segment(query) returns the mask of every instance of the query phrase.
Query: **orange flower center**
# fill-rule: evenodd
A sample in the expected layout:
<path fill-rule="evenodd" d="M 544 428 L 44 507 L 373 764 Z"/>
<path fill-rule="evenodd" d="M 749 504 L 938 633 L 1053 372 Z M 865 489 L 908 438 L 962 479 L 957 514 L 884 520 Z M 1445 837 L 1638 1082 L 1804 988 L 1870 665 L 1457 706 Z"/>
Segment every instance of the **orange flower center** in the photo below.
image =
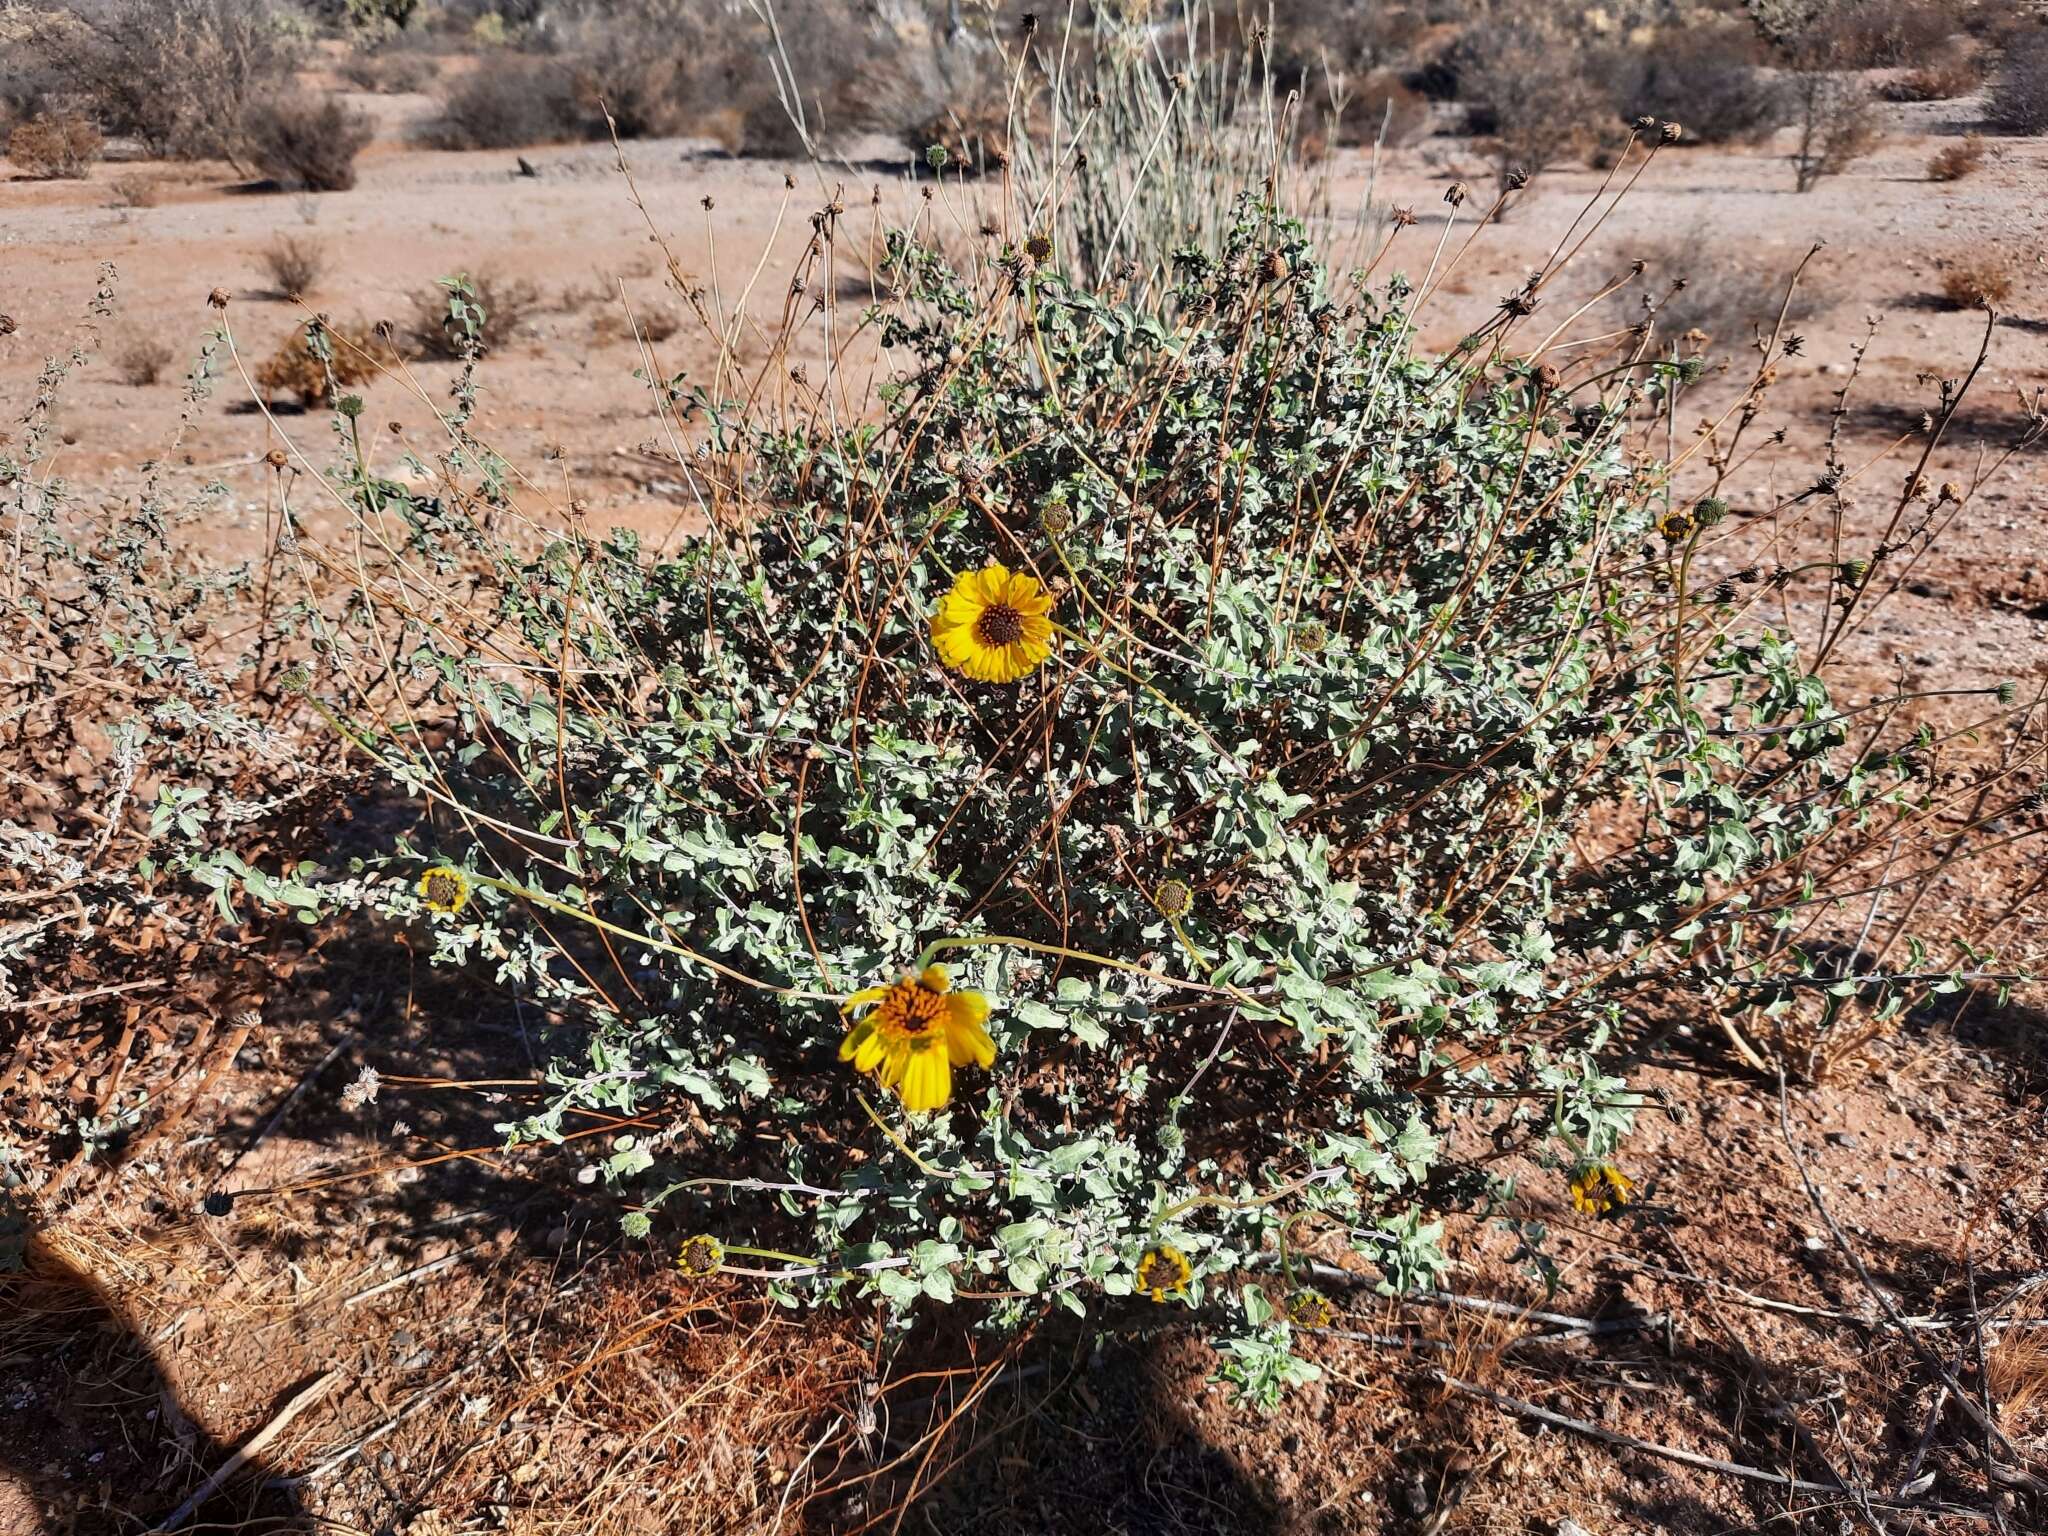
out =
<path fill-rule="evenodd" d="M 1005 646 L 1020 641 L 1024 631 L 1023 616 L 1015 607 L 1000 602 L 984 609 L 975 624 L 976 637 L 986 645 L 993 647 Z"/>
<path fill-rule="evenodd" d="M 927 988 L 918 981 L 910 980 L 894 985 L 880 1004 L 883 1025 L 889 1028 L 911 1036 L 923 1036 L 939 1026 L 944 1016 L 945 1004 L 943 995 Z"/>

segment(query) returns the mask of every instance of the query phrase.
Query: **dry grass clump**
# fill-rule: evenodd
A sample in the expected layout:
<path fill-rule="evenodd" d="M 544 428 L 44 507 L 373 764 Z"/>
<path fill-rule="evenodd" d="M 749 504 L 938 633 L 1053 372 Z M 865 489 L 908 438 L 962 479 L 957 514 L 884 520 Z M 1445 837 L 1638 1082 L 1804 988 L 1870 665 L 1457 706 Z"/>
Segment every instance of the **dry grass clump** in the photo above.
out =
<path fill-rule="evenodd" d="M 598 346 L 641 340 L 650 343 L 660 343 L 672 337 L 681 328 L 681 317 L 675 309 L 665 304 L 636 308 L 630 315 L 615 303 L 595 313 L 591 321 L 592 340 Z"/>
<path fill-rule="evenodd" d="M 1791 77 L 1792 122 L 1798 134 L 1792 156 L 1796 191 L 1807 192 L 1825 178 L 1836 175 L 1874 151 L 1883 138 L 1872 93 L 1858 76 L 1825 67 L 1796 70 Z"/>
<path fill-rule="evenodd" d="M 255 372 L 254 379 L 265 399 L 274 403 L 280 395 L 294 395 L 301 406 L 310 407 L 328 399 L 332 391 L 354 387 L 374 377 L 377 372 L 373 359 L 379 344 L 366 326 L 340 327 L 324 325 L 296 330 Z M 308 331 L 314 328 L 322 332 L 328 357 L 323 359 L 315 350 Z"/>
<path fill-rule="evenodd" d="M 325 266 L 326 257 L 323 248 L 313 240 L 280 234 L 264 249 L 262 259 L 275 291 L 286 299 L 297 300 L 311 292 Z"/>
<path fill-rule="evenodd" d="M 7 156 L 19 170 L 34 179 L 76 179 L 86 176 L 92 163 L 98 158 L 104 139 L 95 125 L 74 112 L 39 116 L 16 125 L 7 138 Z"/>
<path fill-rule="evenodd" d="M 1960 140 L 1944 145 L 1929 158 L 1926 173 L 1931 181 L 1950 182 L 1964 179 L 1979 170 L 1985 162 L 1987 151 L 1981 135 L 1971 134 Z"/>
<path fill-rule="evenodd" d="M 114 205 L 122 207 L 141 207 L 154 206 L 160 199 L 164 184 L 159 178 L 131 173 L 114 178 L 108 186 Z"/>
<path fill-rule="evenodd" d="M 369 117 L 332 94 L 316 99 L 281 93 L 254 103 L 245 121 L 250 155 L 261 173 L 285 190 L 345 191 L 355 185 L 355 160 L 374 134 Z"/>
<path fill-rule="evenodd" d="M 2012 295 L 2016 281 L 2008 263 L 2000 256 L 1992 254 L 1963 258 L 1945 268 L 1941 280 L 1941 296 L 1951 308 L 1963 309 L 1996 307 Z"/>
<path fill-rule="evenodd" d="M 132 387 L 141 387 L 155 384 L 175 359 L 175 354 L 169 345 L 157 337 L 137 334 L 129 337 L 117 344 L 110 357 L 117 375 L 123 383 Z"/>
<path fill-rule="evenodd" d="M 1998 1342 L 1986 1353 L 1986 1386 L 2007 1432 L 2021 1437 L 2048 1428 L 2048 1325 L 2038 1308 L 2008 1322 Z"/>

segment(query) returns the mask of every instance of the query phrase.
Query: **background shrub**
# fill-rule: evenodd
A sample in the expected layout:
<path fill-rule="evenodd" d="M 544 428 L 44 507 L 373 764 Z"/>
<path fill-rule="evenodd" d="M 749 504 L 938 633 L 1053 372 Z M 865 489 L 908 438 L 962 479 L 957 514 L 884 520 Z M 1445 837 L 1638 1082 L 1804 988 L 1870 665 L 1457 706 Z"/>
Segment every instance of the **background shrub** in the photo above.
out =
<path fill-rule="evenodd" d="M 370 118 L 335 94 L 318 97 L 299 93 L 273 95 L 253 103 L 244 117 L 248 152 L 257 170 L 285 190 L 340 191 L 355 186 L 355 160 L 374 135 Z"/>
<path fill-rule="evenodd" d="M 245 165 L 248 151 L 248 114 L 257 102 L 285 88 L 297 59 L 297 47 L 268 0 L 85 0 L 77 9 L 81 24 L 49 40 L 52 58 L 106 132 L 137 137 L 154 155 L 183 159 L 221 157 Z"/>
<path fill-rule="evenodd" d="M 1569 36 L 1557 25 L 1533 11 L 1511 19 L 1475 27 L 1466 40 L 1467 55 L 1458 73 L 1458 90 L 1466 105 L 1470 129 L 1491 140 L 1491 151 L 1504 183 L 1509 171 L 1518 169 L 1533 177 L 1555 163 L 1580 155 L 1593 147 L 1603 107 L 1587 80 L 1585 61 Z"/>
<path fill-rule="evenodd" d="M 308 408 L 332 397 L 339 391 L 365 383 L 376 376 L 375 358 L 382 347 L 367 328 L 359 326 L 338 330 L 320 320 L 294 331 L 254 372 L 254 381 L 265 399 L 278 404 L 280 396 L 291 396 L 300 405 Z"/>
<path fill-rule="evenodd" d="M 417 294 L 404 334 L 416 355 L 452 360 L 472 357 L 507 343 L 541 305 L 541 295 L 531 284 L 484 269 Z"/>
<path fill-rule="evenodd" d="M 582 116 L 576 104 L 574 78 L 558 58 L 516 56 L 497 60 L 445 80 L 439 114 L 420 128 L 418 138 L 433 147 L 451 150 L 507 148 L 579 138 Z"/>
<path fill-rule="evenodd" d="M 1996 253 L 1961 257 L 1947 265 L 1941 279 L 1941 296 L 1951 308 L 1965 309 L 1999 306 L 2011 296 L 2016 284 L 2010 264 Z"/>
<path fill-rule="evenodd" d="M 1992 126 L 2010 133 L 2035 135 L 2048 133 L 2048 28 L 2038 28 L 2010 45 L 1995 79 L 1986 106 L 1986 121 Z"/>
<path fill-rule="evenodd" d="M 1731 21 L 1672 28 L 1646 47 L 1633 44 L 1604 46 L 1595 53 L 1592 68 L 1613 113 L 1625 123 L 1644 116 L 1682 123 L 1687 143 L 1759 142 L 1785 123 L 1791 105 L 1781 83 L 1761 65 L 1765 54 L 1753 29 Z"/>
<path fill-rule="evenodd" d="M 1653 306 L 1659 352 L 1692 334 L 1697 347 L 1723 357 L 1749 345 L 1759 333 L 1768 334 L 1784 302 L 1790 270 L 1773 267 L 1755 247 L 1720 239 L 1714 230 L 1701 226 L 1674 238 L 1661 238 L 1629 246 L 1625 254 L 1648 262 L 1642 281 L 1616 294 L 1612 302 L 1622 323 L 1645 316 L 1645 297 Z M 1810 275 L 1792 294 L 1786 322 L 1795 326 L 1825 311 L 1825 280 Z"/>
<path fill-rule="evenodd" d="M 1838 174 L 1877 148 L 1882 136 L 1871 90 L 1857 75 L 1828 68 L 1810 68 L 1791 72 L 1788 89 L 1796 138 L 1791 158 L 1797 192 L 1809 191 L 1823 178 Z"/>
<path fill-rule="evenodd" d="M 115 372 L 124 384 L 133 387 L 154 385 L 175 359 L 175 354 L 170 346 L 159 337 L 136 334 L 127 337 L 116 344 L 111 359 Z"/>
<path fill-rule="evenodd" d="M 440 77 L 439 66 L 433 58 L 419 52 L 395 49 L 353 53 L 339 66 L 342 76 L 359 89 L 382 94 L 404 94 L 426 92 Z"/>
<path fill-rule="evenodd" d="M 1946 100 L 1971 94 L 1983 84 L 1984 72 L 1981 53 L 1953 41 L 1935 52 L 1929 61 L 1885 80 L 1878 92 L 1889 100 L 1911 102 Z"/>
<path fill-rule="evenodd" d="M 70 112 L 56 115 L 40 115 L 16 125 L 9 134 L 6 147 L 9 160 L 26 175 L 39 179 L 82 178 L 88 174 L 92 163 L 98 158 L 103 142 L 99 130 L 84 118 Z"/>
<path fill-rule="evenodd" d="M 1945 182 L 1963 179 L 1980 169 L 1986 157 L 1986 147 L 1981 135 L 1969 134 L 1959 140 L 1943 145 L 1929 159 L 1927 171 L 1930 180 Z"/>
<path fill-rule="evenodd" d="M 311 292 L 326 264 L 326 252 L 316 239 L 285 234 L 274 236 L 262 253 L 262 260 L 275 291 L 287 299 L 296 300 Z"/>

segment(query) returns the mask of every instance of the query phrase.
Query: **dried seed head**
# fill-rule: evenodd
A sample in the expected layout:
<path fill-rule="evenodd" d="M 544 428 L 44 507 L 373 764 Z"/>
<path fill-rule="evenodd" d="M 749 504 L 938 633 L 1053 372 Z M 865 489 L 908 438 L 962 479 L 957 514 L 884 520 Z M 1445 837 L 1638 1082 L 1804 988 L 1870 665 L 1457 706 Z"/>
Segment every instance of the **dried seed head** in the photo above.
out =
<path fill-rule="evenodd" d="M 1417 221 L 1417 217 L 1411 208 L 1405 207 L 1395 207 L 1390 216 L 1391 222 L 1395 228 L 1404 228 L 1413 226 Z"/>
<path fill-rule="evenodd" d="M 1024 245 L 1024 253 L 1033 263 L 1042 264 L 1050 260 L 1053 254 L 1053 243 L 1048 236 L 1041 232 L 1034 233 L 1027 238 Z"/>
<path fill-rule="evenodd" d="M 288 454 L 280 447 L 274 447 L 265 454 L 264 462 L 274 470 L 283 470 L 289 462 Z"/>
<path fill-rule="evenodd" d="M 1304 654 L 1317 654 L 1327 647 L 1329 639 L 1328 627 L 1319 620 L 1309 619 L 1297 625 L 1292 633 L 1295 647 Z"/>
<path fill-rule="evenodd" d="M 1062 504 L 1052 503 L 1041 508 L 1038 515 L 1041 528 L 1049 536 L 1056 539 L 1063 537 L 1072 530 L 1073 520 L 1070 509 Z"/>
<path fill-rule="evenodd" d="M 1519 190 L 1527 186 L 1531 178 L 1527 170 L 1519 166 L 1508 168 L 1502 178 L 1504 187 L 1508 190 Z"/>
<path fill-rule="evenodd" d="M 1681 125 L 1674 121 L 1668 121 L 1662 124 L 1660 135 L 1662 142 L 1667 144 L 1677 142 L 1683 137 L 1683 130 Z"/>
<path fill-rule="evenodd" d="M 1261 263 L 1261 274 L 1266 281 L 1276 283 L 1284 281 L 1289 273 L 1288 265 L 1284 257 L 1277 251 L 1267 252 Z"/>
<path fill-rule="evenodd" d="M 1645 114 L 1637 117 L 1633 120 L 1632 127 L 1638 133 L 1647 134 L 1656 130 L 1659 121 L 1652 115 Z"/>
<path fill-rule="evenodd" d="M 1470 194 L 1466 184 L 1461 181 L 1453 181 L 1447 188 L 1443 196 L 1443 201 L 1455 208 L 1462 205 Z"/>
<path fill-rule="evenodd" d="M 213 308 L 224 311 L 228 305 L 230 298 L 229 291 L 221 287 L 216 287 L 209 293 L 207 302 Z"/>

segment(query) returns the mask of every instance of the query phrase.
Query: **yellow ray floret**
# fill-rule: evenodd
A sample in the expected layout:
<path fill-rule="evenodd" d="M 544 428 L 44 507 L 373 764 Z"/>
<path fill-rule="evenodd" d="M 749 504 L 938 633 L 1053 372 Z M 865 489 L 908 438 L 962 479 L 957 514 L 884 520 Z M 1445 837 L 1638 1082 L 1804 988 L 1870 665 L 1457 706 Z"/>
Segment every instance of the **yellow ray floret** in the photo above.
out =
<path fill-rule="evenodd" d="M 1629 1177 L 1610 1164 L 1594 1163 L 1584 1168 L 1570 1180 L 1570 1192 L 1573 1205 L 1582 1214 L 1606 1217 L 1616 1215 L 1634 1198 L 1635 1184 Z"/>
<path fill-rule="evenodd" d="M 429 911 L 447 914 L 458 913 L 468 901 L 470 892 L 468 879 L 460 870 L 450 866 L 438 866 L 425 872 L 415 887 Z"/>
<path fill-rule="evenodd" d="M 1041 665 L 1052 652 L 1053 629 L 1049 614 L 1053 600 L 1034 578 L 997 564 L 960 574 L 932 617 L 932 640 L 943 662 L 975 680 L 998 683 L 1017 681 Z"/>
<path fill-rule="evenodd" d="M 985 1027 L 990 1008 L 983 994 L 967 990 L 952 992 L 946 968 L 933 964 L 893 985 L 862 989 L 845 1000 L 841 1012 L 859 1016 L 841 1044 L 838 1056 L 897 1092 L 907 1110 L 922 1112 L 942 1108 L 951 1100 L 953 1068 L 972 1064 L 986 1068 L 994 1063 L 995 1044 Z"/>

